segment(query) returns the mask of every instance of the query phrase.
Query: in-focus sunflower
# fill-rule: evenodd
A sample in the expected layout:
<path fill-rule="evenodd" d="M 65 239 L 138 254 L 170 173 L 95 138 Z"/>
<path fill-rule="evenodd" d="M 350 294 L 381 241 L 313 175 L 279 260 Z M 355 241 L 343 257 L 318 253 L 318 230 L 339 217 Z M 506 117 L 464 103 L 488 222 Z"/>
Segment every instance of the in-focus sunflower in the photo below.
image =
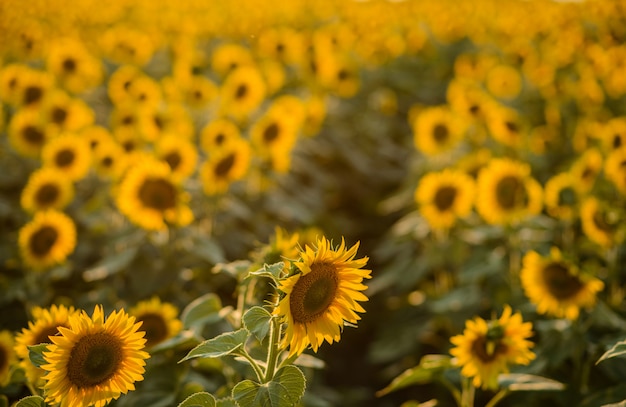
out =
<path fill-rule="evenodd" d="M 216 195 L 221 194 L 227 191 L 231 183 L 242 179 L 246 174 L 250 165 L 251 155 L 251 149 L 246 139 L 235 141 L 221 149 L 214 151 L 210 157 L 205 161 L 200 170 L 200 176 L 202 181 L 204 192 L 208 195 Z"/>
<path fill-rule="evenodd" d="M 564 257 L 558 248 L 553 247 L 549 256 L 544 257 L 534 251 L 530 251 L 523 257 L 523 265 L 520 276 L 521 281 L 524 291 L 532 303 L 536 304 L 539 314 L 547 314 L 559 318 L 577 319 L 581 308 L 590 308 L 596 303 L 596 294 L 604 288 L 604 283 L 595 277 L 582 273 L 575 264 Z"/>
<path fill-rule="evenodd" d="M 4 330 L 0 332 L 0 387 L 3 387 L 8 384 L 11 378 L 11 367 L 18 361 L 14 349 L 14 338 L 12 332 Z"/>
<path fill-rule="evenodd" d="M 182 323 L 178 318 L 179 311 L 177 307 L 170 303 L 161 301 L 158 297 L 154 297 L 149 300 L 141 301 L 129 310 L 129 315 L 134 316 L 138 322 L 142 322 L 141 330 L 145 332 L 146 346 L 148 349 L 176 335 L 182 328 Z"/>
<path fill-rule="evenodd" d="M 186 139 L 182 139 L 176 135 L 165 135 L 159 139 L 155 146 L 155 155 L 160 159 L 168 163 L 171 169 L 173 177 L 178 180 L 182 180 L 187 178 L 195 172 L 198 158 L 198 153 L 194 144 L 190 141 Z"/>
<path fill-rule="evenodd" d="M 553 176 L 546 182 L 545 189 L 545 201 L 546 211 L 552 216 L 558 219 L 567 220 L 573 219 L 578 213 L 582 192 L 579 186 L 577 178 L 569 172 L 564 172 Z"/>
<path fill-rule="evenodd" d="M 467 174 L 459 170 L 446 169 L 441 172 L 435 172 L 429 173 L 422 177 L 415 192 L 415 199 L 419 206 L 420 212 L 428 222 L 433 229 L 448 229 L 452 227 L 458 219 L 468 216 L 473 206 L 474 186 L 474 180 Z"/>
<path fill-rule="evenodd" d="M 495 390 L 498 386 L 498 374 L 509 372 L 509 365 L 518 364 L 526 365 L 536 357 L 530 349 L 534 344 L 527 339 L 532 336 L 532 323 L 523 321 L 520 313 L 513 314 L 511 307 L 506 305 L 500 318 L 487 321 L 479 317 L 466 321 L 465 328 L 463 334 L 452 337 L 451 342 L 456 346 L 449 351 L 456 358 L 454 363 L 461 368 L 461 375 L 472 379 L 473 386 Z"/>
<path fill-rule="evenodd" d="M 21 207 L 28 212 L 33 213 L 40 210 L 51 209 L 62 210 L 71 202 L 74 196 L 74 187 L 70 179 L 66 177 L 62 171 L 50 167 L 46 167 L 34 171 L 30 176 L 28 182 L 22 191 L 21 198 Z"/>
<path fill-rule="evenodd" d="M 287 326 L 281 343 L 283 348 L 289 347 L 289 355 L 298 355 L 310 346 L 316 352 L 324 340 L 331 344 L 340 340 L 341 332 L 345 323 L 355 324 L 361 317 L 356 312 L 366 312 L 358 302 L 369 300 L 362 292 L 367 288 L 362 282 L 364 278 L 371 278 L 371 270 L 363 269 L 369 259 L 366 257 L 355 259 L 359 243 L 347 249 L 343 238 L 340 247 L 333 248 L 330 241 L 324 237 L 317 241 L 317 247 L 306 246 L 299 260 L 293 263 L 297 272 L 281 281 L 278 287 L 285 295 L 280 301 L 274 312 Z"/>
<path fill-rule="evenodd" d="M 42 162 L 44 167 L 51 167 L 63 172 L 67 178 L 73 181 L 79 180 L 85 177 L 90 169 L 91 159 L 91 150 L 85 139 L 77 135 L 71 133 L 67 133 L 54 138 L 45 144 L 42 150 Z"/>
<path fill-rule="evenodd" d="M 435 155 L 447 152 L 454 148 L 462 139 L 466 129 L 462 122 L 449 108 L 441 106 L 427 107 L 418 114 L 413 123 L 414 140 L 416 148 L 427 155 Z"/>
<path fill-rule="evenodd" d="M 42 387 L 43 383 L 42 377 L 45 372 L 44 370 L 32 364 L 29 358 L 29 351 L 28 346 L 32 346 L 44 343 L 51 343 L 50 337 L 59 334 L 58 327 L 62 326 L 69 329 L 69 317 L 78 312 L 72 307 L 67 307 L 63 305 L 53 305 L 49 308 L 33 307 L 32 314 L 33 321 L 28 321 L 28 328 L 23 328 L 21 332 L 16 335 L 15 340 L 16 340 L 15 351 L 17 355 L 21 360 L 20 364 L 25 370 L 28 381 L 36 388 Z"/>
<path fill-rule="evenodd" d="M 261 105 L 266 95 L 266 86 L 262 76 L 258 69 L 253 66 L 245 66 L 233 70 L 226 78 L 221 89 L 221 105 L 222 113 L 233 117 L 237 120 L 244 120 Z"/>
<path fill-rule="evenodd" d="M 76 228 L 74 223 L 71 218 L 61 212 L 53 210 L 38 211 L 32 220 L 21 228 L 19 232 L 18 243 L 23 258 L 26 264 L 36 269 L 42 269 L 64 261 L 68 255 L 72 253 L 76 244 Z"/>
<path fill-rule="evenodd" d="M 530 165 L 509 159 L 492 159 L 488 166 L 481 170 L 478 177 L 477 186 L 476 208 L 479 213 L 489 224 L 508 224 L 515 223 L 529 216 L 536 215 L 541 211 L 543 203 L 542 189 L 538 182 L 531 176 Z"/>
<path fill-rule="evenodd" d="M 232 142 L 241 138 L 241 134 L 237 125 L 230 120 L 222 118 L 208 122 L 202 129 L 200 135 L 200 146 L 204 152 L 209 154 L 213 151 L 228 145 Z"/>
<path fill-rule="evenodd" d="M 120 184 L 117 192 L 116 201 L 120 211 L 134 223 L 147 230 L 161 230 L 167 227 L 166 223 L 182 226 L 188 225 L 193 219 L 193 214 L 187 204 L 189 197 L 173 176 L 169 164 L 165 162 L 152 159 L 144 159 L 131 167 L 126 174 Z"/>
<path fill-rule="evenodd" d="M 602 202 L 594 196 L 589 196 L 582 202 L 580 212 L 581 223 L 584 234 L 593 242 L 603 247 L 610 247 L 617 243 L 619 243 L 624 239 L 623 232 L 619 227 L 620 221 L 615 210 L 612 209 L 607 202 Z"/>
<path fill-rule="evenodd" d="M 60 407 L 103 407 L 110 401 L 129 391 L 135 389 L 134 382 L 143 380 L 145 361 L 150 355 L 143 350 L 145 343 L 144 332 L 140 330 L 141 323 L 136 323 L 135 318 L 130 316 L 124 311 L 114 311 L 105 319 L 102 307 L 96 306 L 91 317 L 84 311 L 70 317 L 70 328 L 58 327 L 60 335 L 50 337 L 52 343 L 43 354 L 47 363 L 40 367 L 47 372 L 44 378 L 46 382 L 44 388 L 47 402 L 60 404 Z"/>

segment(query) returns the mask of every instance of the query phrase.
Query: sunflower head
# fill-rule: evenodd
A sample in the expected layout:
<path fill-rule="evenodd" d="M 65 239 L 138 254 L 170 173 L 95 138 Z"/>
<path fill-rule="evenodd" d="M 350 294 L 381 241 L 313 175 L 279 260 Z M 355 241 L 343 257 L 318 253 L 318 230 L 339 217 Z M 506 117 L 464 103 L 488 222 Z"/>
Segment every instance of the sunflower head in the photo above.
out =
<path fill-rule="evenodd" d="M 506 306 L 500 318 L 488 321 L 478 317 L 466 322 L 463 334 L 452 337 L 451 342 L 456 346 L 449 351 L 456 358 L 454 363 L 461 368 L 461 374 L 466 377 L 471 378 L 474 386 L 489 389 L 496 389 L 498 385 L 497 379 L 499 374 L 508 372 L 510 364 L 527 364 L 536 357 L 530 349 L 533 345 L 528 339 L 532 334 L 532 324 L 528 322 L 522 322 L 521 314 L 517 313 L 513 314 L 510 307 Z"/>
<path fill-rule="evenodd" d="M 11 368 L 17 360 L 14 350 L 14 338 L 12 333 L 8 330 L 0 331 L 0 387 L 5 386 L 10 381 L 11 375 Z"/>
<path fill-rule="evenodd" d="M 564 317 L 573 320 L 577 319 L 581 308 L 591 308 L 595 303 L 597 293 L 603 289 L 604 283 L 593 276 L 582 273 L 574 263 L 564 257 L 559 249 L 554 246 L 549 256 L 544 257 L 534 251 L 530 251 L 524 256 L 523 265 L 520 276 L 523 288 L 527 296 L 537 307 L 537 311 L 542 314 L 548 314 L 560 318 Z"/>
<path fill-rule="evenodd" d="M 84 311 L 69 317 L 69 328 L 59 327 L 60 335 L 50 337 L 52 343 L 43 354 L 47 363 L 40 367 L 46 371 L 44 390 L 48 402 L 66 405 L 80 405 L 101 407 L 131 390 L 135 389 L 134 382 L 143 380 L 145 361 L 150 356 L 143 350 L 145 343 L 144 332 L 139 330 L 141 324 L 123 311 L 113 311 L 106 320 L 101 306 L 96 306 L 91 317 Z"/>
<path fill-rule="evenodd" d="M 137 321 L 142 323 L 141 328 L 145 333 L 146 345 L 147 349 L 170 338 L 177 334 L 182 328 L 182 323 L 178 318 L 178 308 L 171 303 L 163 302 L 157 297 L 153 297 L 152 299 L 140 302 L 130 309 L 129 314 L 135 317 Z"/>
<path fill-rule="evenodd" d="M 283 347 L 289 347 L 290 356 L 300 354 L 309 346 L 316 352 L 323 342 L 339 341 L 344 323 L 356 323 L 360 318 L 356 312 L 365 312 L 358 302 L 369 300 L 362 292 L 367 288 L 362 282 L 364 278 L 371 278 L 371 270 L 363 269 L 368 259 L 367 257 L 355 259 L 359 243 L 347 249 L 343 238 L 340 246 L 333 248 L 330 241 L 325 238 L 320 238 L 316 247 L 306 246 L 304 251 L 300 253 L 300 259 L 293 264 L 295 273 L 281 281 L 278 288 L 285 294 L 273 313 L 285 322 L 286 327 L 282 342 Z"/>
<path fill-rule="evenodd" d="M 34 268 L 40 270 L 62 262 L 66 259 L 69 254 L 73 252 L 76 244 L 76 228 L 74 223 L 71 218 L 61 212 L 53 210 L 47 210 L 43 211 L 39 211 L 35 214 L 34 219 L 22 227 L 19 232 L 18 243 L 25 263 Z"/>

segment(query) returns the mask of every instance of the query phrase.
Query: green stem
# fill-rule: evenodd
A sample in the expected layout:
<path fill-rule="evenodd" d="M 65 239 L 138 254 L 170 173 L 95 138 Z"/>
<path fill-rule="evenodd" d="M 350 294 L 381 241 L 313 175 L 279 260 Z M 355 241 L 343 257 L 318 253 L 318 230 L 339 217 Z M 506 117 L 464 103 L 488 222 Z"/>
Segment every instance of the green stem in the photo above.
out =
<path fill-rule="evenodd" d="M 270 322 L 270 334 L 268 355 L 264 383 L 271 381 L 274 375 L 276 369 L 276 365 L 279 353 L 279 347 L 280 331 L 281 327 L 277 317 L 272 317 Z"/>
<path fill-rule="evenodd" d="M 502 389 L 484 406 L 487 407 L 494 407 L 505 397 L 510 393 L 508 389 Z"/>
<path fill-rule="evenodd" d="M 261 368 L 255 360 L 249 355 L 245 349 L 241 348 L 241 350 L 237 353 L 245 358 L 249 363 L 255 372 L 258 382 L 262 381 L 264 376 L 263 372 Z"/>
<path fill-rule="evenodd" d="M 440 377 L 440 382 L 448 389 L 455 400 L 457 406 L 461 407 L 462 402 L 462 398 L 461 393 L 451 382 L 444 377 Z"/>
<path fill-rule="evenodd" d="M 473 407 L 474 405 L 475 388 L 472 384 L 471 378 L 462 378 L 462 383 L 461 407 Z"/>

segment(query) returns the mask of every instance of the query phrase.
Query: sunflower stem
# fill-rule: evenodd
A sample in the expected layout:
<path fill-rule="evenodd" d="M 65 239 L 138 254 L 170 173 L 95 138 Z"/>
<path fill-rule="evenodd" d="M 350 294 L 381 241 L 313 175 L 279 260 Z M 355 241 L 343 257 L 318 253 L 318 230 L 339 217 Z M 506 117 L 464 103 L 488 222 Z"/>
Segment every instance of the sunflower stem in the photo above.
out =
<path fill-rule="evenodd" d="M 259 382 L 263 380 L 264 376 L 263 372 L 258 363 L 250 356 L 246 350 L 242 347 L 237 353 L 246 359 L 249 363 L 253 369 Z"/>
<path fill-rule="evenodd" d="M 276 368 L 277 359 L 279 354 L 279 348 L 280 328 L 280 324 L 277 317 L 272 317 L 270 327 L 270 337 L 268 346 L 269 346 L 266 369 L 265 374 L 264 383 L 271 381 L 274 375 Z"/>
<path fill-rule="evenodd" d="M 475 388 L 472 384 L 471 378 L 463 378 L 462 383 L 461 407 L 473 407 L 474 405 Z"/>
<path fill-rule="evenodd" d="M 462 399 L 461 392 L 448 380 L 444 377 L 440 377 L 440 382 L 448 389 L 455 400 L 457 406 L 461 407 Z"/>
<path fill-rule="evenodd" d="M 502 389 L 496 394 L 494 396 L 485 406 L 486 407 L 495 407 L 503 398 L 507 396 L 510 392 L 508 389 Z"/>

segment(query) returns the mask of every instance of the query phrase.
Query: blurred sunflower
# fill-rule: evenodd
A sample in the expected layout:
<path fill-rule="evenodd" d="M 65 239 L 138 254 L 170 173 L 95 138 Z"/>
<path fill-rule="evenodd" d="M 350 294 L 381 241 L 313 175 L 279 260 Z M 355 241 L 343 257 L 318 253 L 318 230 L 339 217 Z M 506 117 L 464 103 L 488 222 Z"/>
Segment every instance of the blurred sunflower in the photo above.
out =
<path fill-rule="evenodd" d="M 122 176 L 130 163 L 124 148 L 113 139 L 100 142 L 92 154 L 92 162 L 95 168 L 96 172 L 101 178 L 117 180 Z"/>
<path fill-rule="evenodd" d="M 28 157 L 38 157 L 47 141 L 58 134 L 58 129 L 52 126 L 46 126 L 41 120 L 40 112 L 36 109 L 19 109 L 13 116 L 9 124 L 8 133 L 9 140 L 13 148 L 19 153 Z"/>
<path fill-rule="evenodd" d="M 6 386 L 9 382 L 11 378 L 11 367 L 18 361 L 14 349 L 14 338 L 13 333 L 7 330 L 2 330 L 0 333 L 0 387 Z"/>
<path fill-rule="evenodd" d="M 620 222 L 615 211 L 610 208 L 607 203 L 602 202 L 594 196 L 589 196 L 581 203 L 580 215 L 583 233 L 593 242 L 603 247 L 610 247 L 624 239 L 618 227 Z"/>
<path fill-rule="evenodd" d="M 602 128 L 600 135 L 600 137 L 604 151 L 608 153 L 621 148 L 626 147 L 626 117 L 616 117 L 609 120 Z"/>
<path fill-rule="evenodd" d="M 575 264 L 565 258 L 557 247 L 552 247 L 549 257 L 543 257 L 534 251 L 530 251 L 523 257 L 523 266 L 519 276 L 525 293 L 532 303 L 536 304 L 539 314 L 547 314 L 559 318 L 577 319 L 581 308 L 590 308 L 595 304 L 596 294 L 604 288 L 604 284 L 601 280 L 581 272 Z"/>
<path fill-rule="evenodd" d="M 25 79 L 28 75 L 31 69 L 30 67 L 24 64 L 13 63 L 3 66 L 0 70 L 0 99 L 4 102 L 9 104 L 12 106 L 17 106 L 21 103 L 22 89 L 25 83 Z"/>
<path fill-rule="evenodd" d="M 25 370 L 26 376 L 28 380 L 35 388 L 39 388 L 43 386 L 42 377 L 46 371 L 32 364 L 29 358 L 29 351 L 28 346 L 32 346 L 44 343 L 51 343 L 50 336 L 56 336 L 59 332 L 58 327 L 69 328 L 69 317 L 77 313 L 73 306 L 67 307 L 63 305 L 53 305 L 48 308 L 43 308 L 36 306 L 31 310 L 33 320 L 28 322 L 28 328 L 23 328 L 21 332 L 16 335 L 15 340 L 15 351 L 17 355 L 21 360 L 20 364 Z"/>
<path fill-rule="evenodd" d="M 532 322 L 523 322 L 520 312 L 513 314 L 511 307 L 506 305 L 500 318 L 487 321 L 479 317 L 466 321 L 465 328 L 463 334 L 452 337 L 451 342 L 456 346 L 449 351 L 456 358 L 453 363 L 462 368 L 460 374 L 471 379 L 474 387 L 495 390 L 498 386 L 498 374 L 509 372 L 509 365 L 514 364 L 526 365 L 536 357 L 530 349 L 534 344 L 527 339 L 532 336 Z"/>
<path fill-rule="evenodd" d="M 449 151 L 455 147 L 463 138 L 466 129 L 462 121 L 446 106 L 436 106 L 434 107 L 428 107 L 419 112 L 413 123 L 414 142 L 417 149 L 423 153 L 430 156 L 444 153 Z"/>
<path fill-rule="evenodd" d="M 178 183 L 172 173 L 168 163 L 152 159 L 145 159 L 137 163 L 133 164 L 124 177 L 121 182 L 115 198 L 120 211 L 130 219 L 135 224 L 147 230 L 161 230 L 167 227 L 166 223 L 182 226 L 188 225 L 193 219 L 193 213 L 187 204 L 189 196 Z"/>
<path fill-rule="evenodd" d="M 92 109 L 81 99 L 72 98 L 63 91 L 59 90 L 54 90 L 49 93 L 42 102 L 41 111 L 44 121 L 58 127 L 60 131 L 76 131 L 93 124 L 95 119 L 95 115 Z"/>
<path fill-rule="evenodd" d="M 250 133 L 250 140 L 256 154 L 270 162 L 273 169 L 279 172 L 285 172 L 289 169 L 290 163 L 290 153 L 297 139 L 298 133 L 298 125 L 289 115 L 285 114 L 279 109 L 274 110 L 270 109 L 251 126 Z"/>
<path fill-rule="evenodd" d="M 235 44 L 222 44 L 214 50 L 211 59 L 211 69 L 223 78 L 238 68 L 242 67 L 253 66 L 255 63 L 251 53 L 249 49 L 241 45 Z"/>
<path fill-rule="evenodd" d="M 103 68 L 99 59 L 92 55 L 88 50 L 85 44 L 75 38 L 64 38 L 53 41 L 48 50 L 48 54 L 46 58 L 46 67 L 58 80 L 62 87 L 73 93 L 80 93 L 99 85 L 102 80 L 103 74 Z"/>
<path fill-rule="evenodd" d="M 421 178 L 415 192 L 415 199 L 419 206 L 420 212 L 428 222 L 432 228 L 438 230 L 451 228 L 459 218 L 466 217 L 471 211 L 473 205 L 474 189 L 474 180 L 468 175 L 462 171 L 450 169 L 446 169 L 440 172 L 432 172 L 425 175 Z"/>
<path fill-rule="evenodd" d="M 70 179 L 66 177 L 62 171 L 49 167 L 44 167 L 33 172 L 29 177 L 28 181 L 21 194 L 20 202 L 23 209 L 29 213 L 33 213 L 40 210 L 51 209 L 62 210 L 71 202 L 74 196 L 74 187 Z"/>
<path fill-rule="evenodd" d="M 285 229 L 275 226 L 274 233 L 269 239 L 269 243 L 261 246 L 252 253 L 251 257 L 260 268 L 264 264 L 268 264 L 270 265 L 279 262 L 285 262 L 285 268 L 286 270 L 290 268 L 290 261 L 297 259 L 299 252 L 298 248 L 299 244 L 299 234 L 297 233 L 290 234 Z"/>
<path fill-rule="evenodd" d="M 117 105 L 132 100 L 131 89 L 133 82 L 145 76 L 144 73 L 137 67 L 133 65 L 122 65 L 111 74 L 107 82 L 107 89 L 108 95 L 114 105 Z"/>
<path fill-rule="evenodd" d="M 47 72 L 32 69 L 25 72 L 25 73 L 20 80 L 20 85 L 21 95 L 18 96 L 18 106 L 38 106 L 44 98 L 54 87 L 54 81 L 52 76 Z"/>
<path fill-rule="evenodd" d="M 626 194 L 626 145 L 609 153 L 604 166 L 604 173 L 606 176 L 622 194 Z"/>
<path fill-rule="evenodd" d="M 200 135 L 200 146 L 204 152 L 209 154 L 216 149 L 224 147 L 241 138 L 241 134 L 239 128 L 235 123 L 228 119 L 222 118 L 218 118 L 207 123 L 202 129 Z"/>
<path fill-rule="evenodd" d="M 145 333 L 140 330 L 140 323 L 135 323 L 135 318 L 128 315 L 123 311 L 114 311 L 105 319 L 102 306 L 96 306 L 90 318 L 84 310 L 69 317 L 70 328 L 58 327 L 60 336 L 50 336 L 52 343 L 43 354 L 47 363 L 40 367 L 47 372 L 44 378 L 46 382 L 44 388 L 47 403 L 58 403 L 62 407 L 103 407 L 110 401 L 129 391 L 135 389 L 134 382 L 143 380 L 145 361 L 150 355 L 143 350 L 146 341 L 143 337 Z"/>
<path fill-rule="evenodd" d="M 152 57 L 157 45 L 155 42 L 156 36 L 140 30 L 119 25 L 114 25 L 104 32 L 101 37 L 101 48 L 104 56 L 115 63 L 141 66 L 145 65 Z"/>
<path fill-rule="evenodd" d="M 149 300 L 141 301 L 129 310 L 129 315 L 135 317 L 137 321 L 141 323 L 141 330 L 145 332 L 145 336 L 146 342 L 145 347 L 148 349 L 176 335 L 182 328 L 182 323 L 178 318 L 178 311 L 177 307 L 170 303 L 161 301 L 158 297 L 154 297 Z"/>
<path fill-rule="evenodd" d="M 287 78 L 287 73 L 284 66 L 277 61 L 272 59 L 264 59 L 259 61 L 258 65 L 266 86 L 266 92 L 268 96 L 278 93 L 285 85 Z"/>
<path fill-rule="evenodd" d="M 503 106 L 498 106 L 490 109 L 487 115 L 487 127 L 493 139 L 506 146 L 515 148 L 519 148 L 523 146 L 525 141 L 525 137 L 528 131 L 527 126 L 522 117 L 517 110 Z"/>
<path fill-rule="evenodd" d="M 251 157 L 251 149 L 248 141 L 244 139 L 240 139 L 231 143 L 227 146 L 213 152 L 200 168 L 200 175 L 204 192 L 208 195 L 216 195 L 221 194 L 227 191 L 231 183 L 242 179 L 246 174 L 250 165 Z"/>
<path fill-rule="evenodd" d="M 304 107 L 303 130 L 303 134 L 307 136 L 313 136 L 318 134 L 326 117 L 327 113 L 326 99 L 323 95 L 315 94 L 309 97 L 305 102 Z"/>
<path fill-rule="evenodd" d="M 570 172 L 564 172 L 553 176 L 547 181 L 544 190 L 544 197 L 546 210 L 548 214 L 558 219 L 565 220 L 571 220 L 578 215 L 578 210 L 582 196 L 582 193 L 579 186 L 577 178 Z"/>
<path fill-rule="evenodd" d="M 363 279 L 371 278 L 371 270 L 363 269 L 369 259 L 366 257 L 355 259 L 359 244 L 358 242 L 347 250 L 343 238 L 340 247 L 333 248 L 330 241 L 325 238 L 319 238 L 316 247 L 306 246 L 304 252 L 300 252 L 300 259 L 293 263 L 297 272 L 281 281 L 278 288 L 285 294 L 273 312 L 287 325 L 281 344 L 283 348 L 289 347 L 289 355 L 298 355 L 310 346 L 316 352 L 325 339 L 330 344 L 340 340 L 341 332 L 345 323 L 355 324 L 360 318 L 357 312 L 361 313 L 366 312 L 358 302 L 368 301 L 367 297 L 362 293 L 367 287 L 362 283 Z"/>
<path fill-rule="evenodd" d="M 166 162 L 170 167 L 173 177 L 178 180 L 186 179 L 194 173 L 198 159 L 198 153 L 194 144 L 187 139 L 181 138 L 176 135 L 165 135 L 160 138 L 155 145 L 155 154 L 157 158 Z"/>
<path fill-rule="evenodd" d="M 80 137 L 86 140 L 92 152 L 93 152 L 103 143 L 114 141 L 113 140 L 112 136 L 108 129 L 102 126 L 98 125 L 94 125 L 86 127 L 79 132 Z"/>
<path fill-rule="evenodd" d="M 486 74 L 485 83 L 487 90 L 496 98 L 508 100 L 516 98 L 521 93 L 522 87 L 522 77 L 519 71 L 510 65 L 499 64 L 492 67 Z"/>
<path fill-rule="evenodd" d="M 224 114 L 234 117 L 237 121 L 245 119 L 261 105 L 265 98 L 266 94 L 266 86 L 262 76 L 258 69 L 253 66 L 246 66 L 234 69 L 225 79 L 220 92 L 221 96 L 221 109 Z"/>
<path fill-rule="evenodd" d="M 60 171 L 69 179 L 73 181 L 79 180 L 85 177 L 90 170 L 91 160 L 91 153 L 90 148 L 85 139 L 72 133 L 65 133 L 48 141 L 42 150 L 42 166 L 56 169 Z"/>
<path fill-rule="evenodd" d="M 131 101 L 137 106 L 143 109 L 155 110 L 158 107 L 162 100 L 162 95 L 159 83 L 157 82 L 151 77 L 147 75 L 139 75 L 132 80 L 127 90 Z"/>
<path fill-rule="evenodd" d="M 543 202 L 542 189 L 538 182 L 531 175 L 530 165 L 509 159 L 492 159 L 488 166 L 481 170 L 478 177 L 477 186 L 476 208 L 479 213 L 489 224 L 508 224 L 515 223 L 526 217 L 538 214 L 541 210 Z"/>
<path fill-rule="evenodd" d="M 258 37 L 256 44 L 256 52 L 263 57 L 273 59 L 289 65 L 298 65 L 304 62 L 305 42 L 302 33 L 290 27 L 269 27 L 262 31 Z"/>
<path fill-rule="evenodd" d="M 587 192 L 591 190 L 594 186 L 598 177 L 602 171 L 604 160 L 600 151 L 596 148 L 589 148 L 582 153 L 571 166 L 570 171 L 576 178 L 578 184 L 582 191 Z"/>
<path fill-rule="evenodd" d="M 76 228 L 73 220 L 63 213 L 54 210 L 38 211 L 32 220 L 20 229 L 18 239 L 18 244 L 23 258 L 26 264 L 35 269 L 43 269 L 55 264 L 62 263 L 74 250 L 76 243 Z"/>
<path fill-rule="evenodd" d="M 216 99 L 219 93 L 217 85 L 212 81 L 206 77 L 201 75 L 191 75 L 188 81 L 185 82 L 184 87 L 184 93 L 185 97 L 184 99 L 187 105 L 191 107 L 200 109 L 205 107 Z"/>

